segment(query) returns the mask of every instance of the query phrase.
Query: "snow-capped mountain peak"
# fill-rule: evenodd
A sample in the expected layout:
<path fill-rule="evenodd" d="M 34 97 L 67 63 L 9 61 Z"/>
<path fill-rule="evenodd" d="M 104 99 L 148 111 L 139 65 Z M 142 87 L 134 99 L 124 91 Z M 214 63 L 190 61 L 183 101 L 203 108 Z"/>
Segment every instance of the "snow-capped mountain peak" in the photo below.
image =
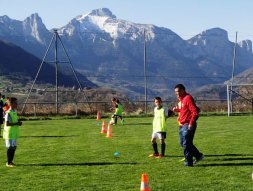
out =
<path fill-rule="evenodd" d="M 106 20 L 110 18 L 112 19 L 116 19 L 116 16 L 112 14 L 112 12 L 107 8 L 102 8 L 100 9 L 96 9 L 87 14 L 81 15 L 77 17 L 76 16 L 76 20 L 80 22 L 81 23 L 85 22 L 85 21 L 87 22 L 88 21 L 93 23 L 101 27 Z"/>
<path fill-rule="evenodd" d="M 194 45 L 206 46 L 208 44 L 223 44 L 229 42 L 227 30 L 226 32 L 224 29 L 217 28 L 213 28 L 204 31 L 199 34 L 188 40 L 188 42 Z M 222 39 L 222 43 L 221 41 Z"/>
<path fill-rule="evenodd" d="M 107 8 L 103 8 L 99 9 L 96 9 L 92 11 L 87 15 L 93 16 L 108 17 L 112 18 L 116 18 L 116 16 L 112 14 L 112 12 Z"/>
<path fill-rule="evenodd" d="M 153 31 L 154 26 L 152 25 L 137 24 L 132 22 L 120 19 L 116 19 L 118 18 L 107 8 L 103 8 L 99 9 L 96 9 L 87 14 L 82 15 L 78 16 L 74 19 L 67 25 L 66 26 L 61 28 L 59 32 L 61 34 L 66 33 L 70 36 L 72 36 L 75 32 L 80 33 L 90 32 L 99 33 L 107 33 L 109 34 L 111 38 L 116 39 L 120 37 L 126 38 L 125 37 L 126 33 L 129 38 L 129 39 L 134 40 L 138 38 L 139 36 L 143 36 L 143 33 L 144 29 L 146 30 L 147 38 L 150 39 L 154 38 L 155 35 Z"/>

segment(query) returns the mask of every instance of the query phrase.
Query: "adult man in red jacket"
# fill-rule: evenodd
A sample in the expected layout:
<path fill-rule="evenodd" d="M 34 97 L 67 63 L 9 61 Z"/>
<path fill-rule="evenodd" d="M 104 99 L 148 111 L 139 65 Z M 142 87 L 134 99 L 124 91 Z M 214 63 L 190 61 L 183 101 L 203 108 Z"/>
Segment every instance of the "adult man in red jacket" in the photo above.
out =
<path fill-rule="evenodd" d="M 175 87 L 175 93 L 177 97 L 181 103 L 181 108 L 175 107 L 173 109 L 174 112 L 179 112 L 179 116 L 178 120 L 180 124 L 179 132 L 180 138 L 180 143 L 184 150 L 185 162 L 185 166 L 193 166 L 193 157 L 195 157 L 195 162 L 202 160 L 204 155 L 194 146 L 193 142 L 194 136 L 197 126 L 197 122 L 196 122 L 199 116 L 199 108 L 197 107 L 193 98 L 190 94 L 186 92 L 184 85 L 178 83 Z"/>

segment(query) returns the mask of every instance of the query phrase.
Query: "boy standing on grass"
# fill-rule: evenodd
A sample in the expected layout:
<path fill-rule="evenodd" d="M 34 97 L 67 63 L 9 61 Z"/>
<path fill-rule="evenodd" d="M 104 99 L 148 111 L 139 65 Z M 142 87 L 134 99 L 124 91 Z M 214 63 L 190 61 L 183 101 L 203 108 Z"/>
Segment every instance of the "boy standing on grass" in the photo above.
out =
<path fill-rule="evenodd" d="M 161 98 L 159 97 L 155 97 L 154 102 L 156 107 L 154 109 L 153 129 L 153 131 L 151 141 L 154 152 L 153 154 L 149 155 L 149 157 L 163 158 L 165 156 L 165 152 L 166 144 L 165 145 L 166 133 L 167 130 L 166 125 L 166 118 L 168 117 L 169 113 L 168 108 L 164 107 L 163 107 Z M 161 147 L 161 152 L 159 155 L 156 139 L 158 138 L 160 139 Z"/>
<path fill-rule="evenodd" d="M 19 121 L 18 116 L 16 111 L 17 105 L 17 99 L 13 97 L 11 97 L 9 101 L 10 109 L 6 112 L 5 119 L 4 129 L 3 133 L 3 137 L 5 140 L 7 151 L 7 161 L 6 166 L 9 167 L 15 167 L 15 165 L 13 162 L 14 157 L 16 148 L 17 146 L 17 139 L 19 136 L 19 126 L 23 125 L 21 121 Z"/>

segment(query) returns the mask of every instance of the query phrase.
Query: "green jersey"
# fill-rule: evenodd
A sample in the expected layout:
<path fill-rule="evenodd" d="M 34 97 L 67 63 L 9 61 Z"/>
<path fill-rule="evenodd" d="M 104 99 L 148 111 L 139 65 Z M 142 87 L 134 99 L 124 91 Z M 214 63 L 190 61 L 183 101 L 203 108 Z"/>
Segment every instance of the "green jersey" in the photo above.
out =
<path fill-rule="evenodd" d="M 118 102 L 117 107 L 115 111 L 115 115 L 117 115 L 122 116 L 123 108 L 123 106 L 119 103 Z"/>
<path fill-rule="evenodd" d="M 163 107 L 159 108 L 155 107 L 154 110 L 153 128 L 153 132 L 166 132 L 167 128 L 166 130 L 166 109 Z"/>
<path fill-rule="evenodd" d="M 13 110 L 9 110 L 6 114 L 5 118 L 5 122 L 3 134 L 3 138 L 6 139 L 17 139 L 19 136 L 19 127 L 18 125 L 8 126 L 7 125 L 7 120 L 10 123 L 17 123 L 18 121 L 18 117 L 17 113 Z"/>

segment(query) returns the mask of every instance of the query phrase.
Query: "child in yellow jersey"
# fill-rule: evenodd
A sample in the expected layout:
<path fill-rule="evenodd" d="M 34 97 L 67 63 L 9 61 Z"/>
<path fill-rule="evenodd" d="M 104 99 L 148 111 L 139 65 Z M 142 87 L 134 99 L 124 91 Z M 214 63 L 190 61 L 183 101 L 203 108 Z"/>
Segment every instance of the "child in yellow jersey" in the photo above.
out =
<path fill-rule="evenodd" d="M 156 97 L 154 100 L 155 105 L 154 112 L 153 127 L 153 131 L 151 141 L 154 152 L 153 154 L 149 155 L 149 157 L 152 157 L 161 158 L 165 156 L 165 152 L 166 144 L 165 145 L 166 133 L 167 130 L 166 125 L 166 119 L 168 116 L 168 108 L 163 106 L 162 103 L 162 101 L 160 97 Z M 161 147 L 161 153 L 159 154 L 156 140 L 157 138 L 160 139 Z"/>
<path fill-rule="evenodd" d="M 117 124 L 117 119 L 120 118 L 121 120 L 121 124 L 124 124 L 123 113 L 123 106 L 118 99 L 114 98 L 113 98 L 112 102 L 114 106 L 114 114 L 112 115 L 110 123 L 113 124 L 117 125 L 115 124 Z"/>
<path fill-rule="evenodd" d="M 10 107 L 10 109 L 6 112 L 5 119 L 3 135 L 3 137 L 5 140 L 7 151 L 7 161 L 6 166 L 9 167 L 15 167 L 15 165 L 13 162 L 14 157 L 16 148 L 17 148 L 17 139 L 19 136 L 19 126 L 23 125 L 22 124 L 22 123 L 18 118 L 17 111 L 16 113 L 17 103 L 17 99 L 13 97 L 11 97 L 9 101 Z"/>

